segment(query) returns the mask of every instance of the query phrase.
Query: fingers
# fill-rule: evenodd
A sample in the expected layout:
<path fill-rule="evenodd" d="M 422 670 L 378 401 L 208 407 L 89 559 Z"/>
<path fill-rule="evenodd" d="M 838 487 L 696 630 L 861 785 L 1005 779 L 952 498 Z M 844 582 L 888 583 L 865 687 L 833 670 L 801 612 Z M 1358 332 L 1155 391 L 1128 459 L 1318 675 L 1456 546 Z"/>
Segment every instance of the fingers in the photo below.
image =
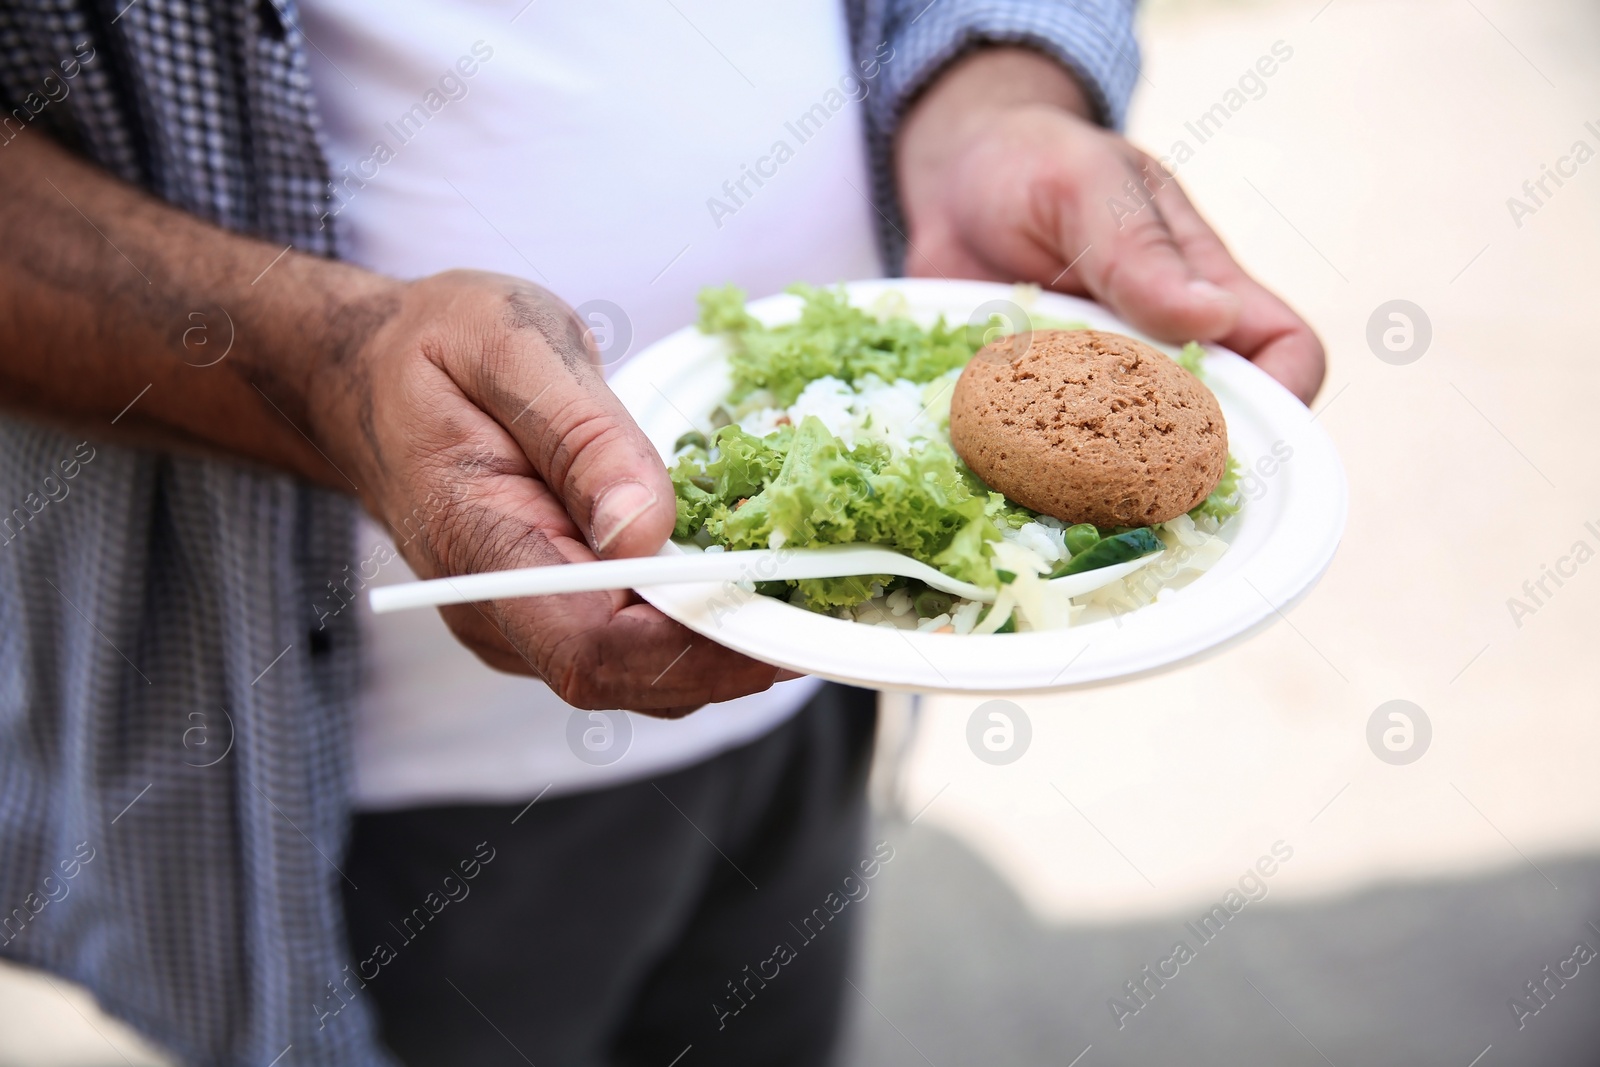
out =
<path fill-rule="evenodd" d="M 566 701 L 580 707 L 651 711 L 726 700 L 767 689 L 780 676 L 778 668 L 741 655 L 679 625 L 649 605 L 632 605 L 617 613 L 601 631 L 579 634 L 555 648 L 548 682 Z"/>
<path fill-rule="evenodd" d="M 442 614 L 461 641 L 493 669 L 543 678 L 564 701 L 582 708 L 684 713 L 695 706 L 764 690 L 780 677 L 778 669 L 736 653 L 682 627 L 648 605 L 632 602 L 627 590 L 610 592 L 523 598 L 445 608 Z M 492 523 L 495 532 L 483 552 L 507 566 L 552 565 L 593 557 L 584 543 L 524 525 L 526 510 L 501 511 L 483 510 L 479 522 Z M 485 538 L 469 532 L 462 540 L 481 546 Z"/>
<path fill-rule="evenodd" d="M 507 293 L 500 315 L 504 330 L 498 349 L 482 362 L 475 396 L 517 441 L 540 476 L 556 493 L 593 550 L 602 557 L 647 555 L 657 551 L 669 536 L 676 520 L 676 502 L 662 459 L 596 370 L 582 323 L 562 302 L 532 285 L 519 285 Z"/>
<path fill-rule="evenodd" d="M 1081 255 L 1077 269 L 1085 288 L 1139 329 L 1168 341 L 1215 340 L 1233 331 L 1241 312 L 1239 297 L 1198 273 L 1170 229 L 1166 215 L 1167 205 L 1181 196 L 1175 182 L 1151 165 L 1139 171 L 1120 152 L 1110 152 L 1091 174 L 1081 176 L 1103 193 L 1075 197 L 1076 212 L 1063 212 L 1059 241 L 1064 264 Z"/>
<path fill-rule="evenodd" d="M 635 603 L 627 590 L 522 598 L 444 608 L 443 617 L 463 643 L 492 668 L 543 678 L 561 698 L 578 707 L 633 710 L 683 709 L 761 691 L 774 683 L 778 669 L 750 659 L 688 631 L 647 605 Z M 435 534 L 441 563 L 449 574 L 593 560 L 595 556 L 553 492 L 529 470 L 506 467 L 491 458 L 474 466 L 470 481 L 454 494 Z M 507 451 L 517 447 L 481 415 L 487 438 L 500 437 Z"/>
<path fill-rule="evenodd" d="M 1175 182 L 1164 210 L 1174 239 L 1197 274 L 1230 292 L 1239 300 L 1239 316 L 1232 331 L 1210 338 L 1249 358 L 1308 405 L 1319 389 L 1325 373 L 1325 350 L 1308 324 L 1279 298 L 1246 274 Z"/>
<path fill-rule="evenodd" d="M 1325 355 L 1321 344 L 1309 328 L 1286 331 L 1275 336 L 1254 350 L 1249 357 L 1263 370 L 1286 387 L 1305 404 L 1309 406 L 1321 387 L 1325 373 Z M 1243 346 L 1224 337 L 1221 343 L 1242 353 Z"/>
<path fill-rule="evenodd" d="M 1081 253 L 1073 281 L 1143 331 L 1166 341 L 1213 340 L 1245 355 L 1308 404 L 1320 386 L 1326 365 L 1322 346 L 1304 320 L 1242 270 L 1172 176 L 1143 154 L 1128 156 L 1123 145 L 1115 164 L 1108 161 L 1075 175 L 1072 180 L 1104 189 L 1117 168 L 1121 168 L 1121 186 L 1110 199 L 1089 195 L 1065 198 L 1074 208 L 1061 212 L 1059 241 L 1064 264 Z"/>
<path fill-rule="evenodd" d="M 498 275 L 453 272 L 410 283 L 396 325 L 364 352 L 370 415 L 363 429 L 371 447 L 372 508 L 395 532 L 396 545 L 420 576 L 434 577 L 593 560 L 596 556 L 654 552 L 675 524 L 675 499 L 662 461 L 590 364 L 583 328 L 564 306 L 533 286 Z M 779 671 L 696 636 L 621 590 L 461 605 L 441 612 L 457 637 L 492 668 L 543 678 L 564 700 L 588 708 L 628 708 L 668 714 L 766 689 Z"/>
<path fill-rule="evenodd" d="M 747 695 L 798 675 L 743 656 L 680 626 L 649 605 L 631 605 L 594 627 L 577 628 L 562 604 L 547 604 L 532 612 L 524 610 L 534 600 L 456 606 L 444 612 L 454 632 L 486 665 L 504 672 L 542 678 L 567 703 L 585 709 L 624 709 L 676 718 L 702 705 Z M 543 630 L 548 661 L 541 667 L 519 650 L 511 634 L 533 625 Z"/>
<path fill-rule="evenodd" d="M 912 212 L 913 242 L 905 262 L 908 272 L 1028 281 L 1102 301 L 1139 329 L 1165 341 L 1216 341 L 1247 355 L 1305 401 L 1314 395 L 1323 375 L 1323 349 L 1305 321 L 1244 273 L 1195 210 L 1172 175 L 1119 136 L 1052 109 L 1021 108 L 995 121 L 964 155 L 933 177 L 902 173 L 900 177 L 943 192 L 921 197 Z"/>

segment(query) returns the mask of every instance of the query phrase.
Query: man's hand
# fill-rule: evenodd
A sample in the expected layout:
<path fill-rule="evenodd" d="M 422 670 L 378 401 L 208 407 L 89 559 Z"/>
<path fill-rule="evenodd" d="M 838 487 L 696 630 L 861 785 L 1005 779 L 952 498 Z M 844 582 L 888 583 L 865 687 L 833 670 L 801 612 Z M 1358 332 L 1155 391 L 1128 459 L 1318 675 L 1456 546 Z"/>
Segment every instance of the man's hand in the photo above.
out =
<path fill-rule="evenodd" d="M 1325 373 L 1323 348 L 1307 324 L 1289 307 L 1243 272 L 1170 175 L 1145 153 L 1088 120 L 1090 109 L 1074 79 L 1053 60 L 1021 48 L 993 48 L 974 53 L 951 66 L 912 107 L 896 139 L 896 170 L 910 234 L 906 273 L 1028 282 L 1099 300 L 1140 329 L 1166 342 L 1215 341 L 1250 358 L 1307 403 L 1315 395 Z"/>
<path fill-rule="evenodd" d="M 675 498 L 662 462 L 598 374 L 576 315 L 547 292 L 514 278 L 461 272 L 404 284 L 350 266 L 223 231 L 123 184 L 30 129 L 4 148 L 0 179 L 0 402 L 16 413 L 82 427 L 98 436 L 159 448 L 213 453 L 260 463 L 363 498 L 370 511 L 389 524 L 413 568 L 427 577 L 655 552 L 675 524 Z M 767 688 L 780 672 L 700 638 L 623 592 L 523 599 L 450 609 L 445 618 L 466 644 L 495 667 L 540 676 L 571 704 L 672 714 Z"/>
<path fill-rule="evenodd" d="M 393 529 L 409 563 L 423 578 L 654 553 L 669 538 L 677 515 L 673 488 L 658 454 L 603 380 L 582 323 L 567 305 L 534 284 L 502 275 L 459 270 L 398 286 L 398 309 L 344 365 L 323 365 L 313 390 L 313 423 L 333 458 L 360 486 L 368 508 Z M 444 618 L 461 641 L 493 668 L 544 678 L 563 699 L 580 707 L 654 710 L 668 715 L 767 688 L 779 672 L 688 631 L 625 591 L 508 600 L 443 609 Z"/>

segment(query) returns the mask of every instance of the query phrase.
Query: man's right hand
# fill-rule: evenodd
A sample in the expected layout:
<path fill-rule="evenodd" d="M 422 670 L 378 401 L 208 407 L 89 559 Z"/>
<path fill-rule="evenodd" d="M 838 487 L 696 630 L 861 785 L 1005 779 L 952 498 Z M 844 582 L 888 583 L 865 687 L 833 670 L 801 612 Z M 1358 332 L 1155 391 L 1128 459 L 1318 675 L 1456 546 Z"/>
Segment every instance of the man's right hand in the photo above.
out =
<path fill-rule="evenodd" d="M 166 449 L 211 452 L 260 463 L 361 497 L 371 512 L 391 526 L 414 570 L 427 577 L 655 552 L 675 524 L 675 498 L 661 459 L 604 383 L 575 314 L 547 291 L 515 278 L 459 271 L 404 284 L 330 260 L 229 233 L 150 197 L 65 151 L 37 130 L 27 130 L 2 148 L 0 179 L 0 403 L 13 412 L 77 427 L 98 437 Z M 445 618 L 459 638 L 493 667 L 543 677 L 570 704 L 671 714 L 768 688 L 779 672 L 692 633 L 625 592 L 517 599 L 448 609 Z M 190 342 L 208 334 L 215 342 L 197 351 Z"/>
<path fill-rule="evenodd" d="M 655 553 L 670 535 L 676 518 L 675 494 L 661 459 L 602 378 L 583 325 L 573 311 L 546 290 L 517 278 L 480 272 L 454 271 L 397 286 L 398 308 L 350 359 L 319 365 L 312 392 L 313 422 L 331 457 L 359 484 L 368 509 L 391 528 L 410 566 L 424 578 Z M 442 609 L 456 637 L 493 668 L 541 677 L 567 702 L 584 708 L 625 708 L 669 713 L 765 689 L 778 671 L 690 632 L 625 591 L 510 600 Z"/>

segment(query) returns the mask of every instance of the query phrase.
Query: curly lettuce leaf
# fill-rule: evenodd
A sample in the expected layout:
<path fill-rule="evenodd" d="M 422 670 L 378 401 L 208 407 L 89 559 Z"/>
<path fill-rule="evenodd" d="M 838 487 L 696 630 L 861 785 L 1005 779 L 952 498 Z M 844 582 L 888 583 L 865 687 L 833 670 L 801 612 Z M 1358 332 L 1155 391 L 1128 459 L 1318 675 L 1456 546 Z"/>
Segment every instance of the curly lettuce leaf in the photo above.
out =
<path fill-rule="evenodd" d="M 1175 361 L 1197 379 L 1204 380 L 1203 365 L 1205 351 L 1199 343 L 1191 341 L 1184 345 Z"/>
<path fill-rule="evenodd" d="M 1217 485 L 1204 501 L 1189 512 L 1190 517 L 1198 521 L 1203 518 L 1207 518 L 1219 524 L 1234 516 L 1242 509 L 1243 499 L 1239 484 L 1242 467 L 1230 451 L 1227 458 L 1224 471 Z"/>
<path fill-rule="evenodd" d="M 907 454 L 892 456 L 880 446 L 849 448 L 813 416 L 759 440 L 731 426 L 718 432 L 712 440 L 717 456 L 695 449 L 680 458 L 672 473 L 679 504 L 678 538 L 706 531 L 713 542 L 735 549 L 863 543 L 893 547 L 961 579 L 992 587 L 998 584 L 986 545 L 1001 538 L 997 522 L 1013 523 L 1015 507 L 984 488 L 948 446 L 933 443 Z M 802 580 L 796 584 L 809 605 L 824 608 L 851 606 L 869 599 L 872 584 L 890 581 L 885 576 Z"/>
<path fill-rule="evenodd" d="M 842 287 L 831 291 L 801 284 L 787 290 L 803 298 L 802 312 L 795 322 L 767 328 L 744 309 L 744 294 L 735 286 L 704 290 L 700 297 L 699 327 L 704 333 L 724 335 L 730 343 L 729 359 L 733 388 L 728 401 L 735 405 L 759 390 L 769 391 L 780 408 L 790 405 L 810 381 L 827 375 L 851 383 L 870 373 L 888 382 L 901 378 L 916 382 L 928 382 L 951 370 L 963 367 L 981 345 L 982 331 L 946 324 L 942 318 L 928 329 L 907 318 L 879 319 L 869 312 L 850 305 Z"/>

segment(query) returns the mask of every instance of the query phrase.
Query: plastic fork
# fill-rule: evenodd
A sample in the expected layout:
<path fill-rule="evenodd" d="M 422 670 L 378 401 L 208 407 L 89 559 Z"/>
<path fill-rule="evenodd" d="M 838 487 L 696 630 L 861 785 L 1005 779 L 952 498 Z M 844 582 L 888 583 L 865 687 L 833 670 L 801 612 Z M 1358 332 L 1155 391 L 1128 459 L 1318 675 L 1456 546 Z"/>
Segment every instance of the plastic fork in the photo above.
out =
<path fill-rule="evenodd" d="M 758 549 L 715 552 L 683 551 L 669 544 L 656 556 L 523 568 L 399 584 L 373 589 L 369 599 L 375 613 L 502 599 L 699 582 L 735 582 L 877 575 L 897 575 L 916 579 L 940 591 L 971 600 L 992 604 L 998 591 L 955 579 L 896 550 L 863 543 L 802 549 Z M 1158 552 L 1134 560 L 1050 580 L 1050 587 L 1072 597 L 1086 594 L 1138 570 L 1163 554 Z"/>

